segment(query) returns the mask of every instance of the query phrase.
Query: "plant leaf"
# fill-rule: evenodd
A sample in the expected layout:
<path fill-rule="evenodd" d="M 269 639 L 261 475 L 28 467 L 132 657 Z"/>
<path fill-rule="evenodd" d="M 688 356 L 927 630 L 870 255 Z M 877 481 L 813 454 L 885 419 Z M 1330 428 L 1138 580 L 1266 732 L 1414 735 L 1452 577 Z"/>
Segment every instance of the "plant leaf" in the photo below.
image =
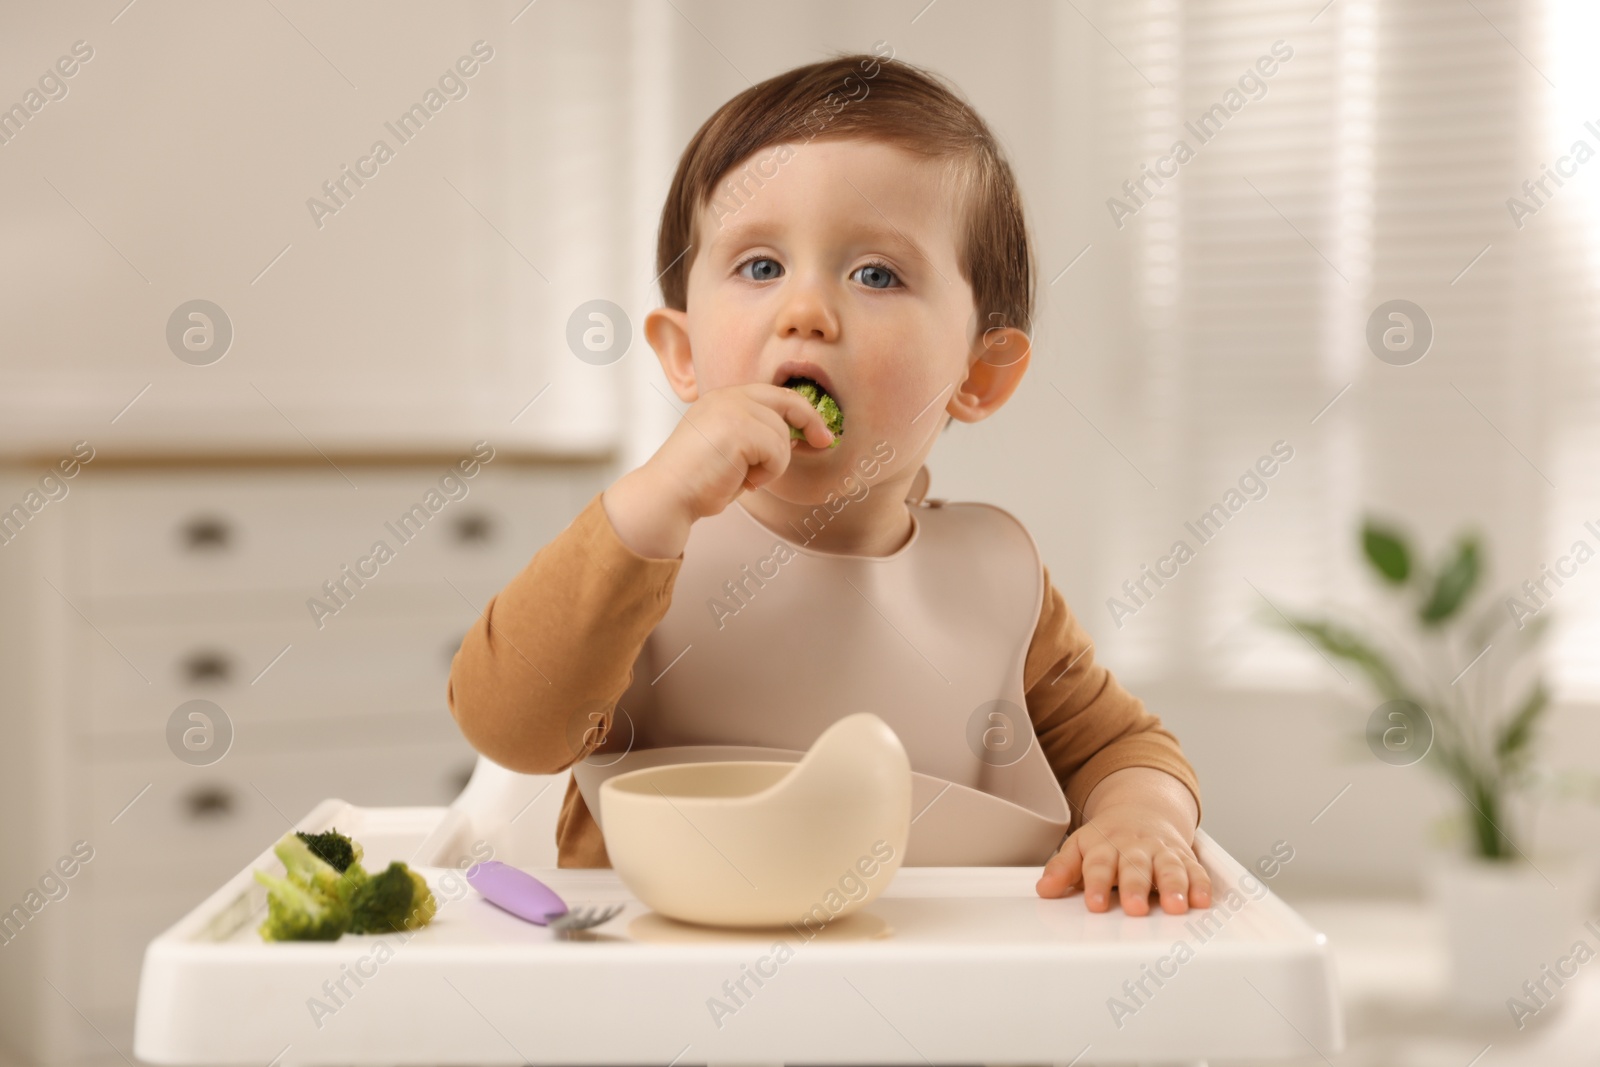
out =
<path fill-rule="evenodd" d="M 1479 558 L 1478 543 L 1476 537 L 1467 537 L 1459 542 L 1455 555 L 1438 574 L 1428 600 L 1419 610 L 1419 618 L 1425 625 L 1436 626 L 1449 619 L 1458 610 L 1473 588 L 1479 575 Z"/>
<path fill-rule="evenodd" d="M 1505 724 L 1500 731 L 1496 741 L 1496 754 L 1502 762 L 1508 762 L 1519 754 L 1532 740 L 1534 728 L 1549 702 L 1549 694 L 1541 681 L 1537 682 L 1519 709 Z"/>
<path fill-rule="evenodd" d="M 1363 525 L 1362 536 L 1363 548 L 1368 561 L 1379 574 L 1392 584 L 1399 585 L 1404 584 L 1411 572 L 1410 552 L 1402 534 L 1395 530 L 1383 527 L 1369 520 Z"/>
<path fill-rule="evenodd" d="M 1288 628 L 1304 637 L 1327 653 L 1354 664 L 1361 669 L 1379 692 L 1387 699 L 1406 699 L 1418 704 L 1401 681 L 1398 674 L 1384 655 L 1341 624 L 1329 620 L 1284 617 Z"/>

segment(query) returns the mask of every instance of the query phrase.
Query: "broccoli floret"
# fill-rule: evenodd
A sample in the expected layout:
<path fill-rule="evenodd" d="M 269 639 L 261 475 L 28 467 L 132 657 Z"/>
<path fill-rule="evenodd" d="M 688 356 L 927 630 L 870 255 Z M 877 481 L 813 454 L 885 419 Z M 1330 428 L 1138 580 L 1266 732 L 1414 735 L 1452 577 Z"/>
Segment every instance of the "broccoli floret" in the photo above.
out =
<path fill-rule="evenodd" d="M 362 847 L 349 837 L 339 833 L 335 827 L 324 833 L 308 834 L 297 831 L 296 836 L 308 846 L 311 851 L 341 873 L 345 872 L 352 862 L 357 861 L 362 857 Z"/>
<path fill-rule="evenodd" d="M 346 878 L 342 884 L 351 914 L 351 930 L 355 933 L 378 933 L 419 929 L 430 922 L 437 910 L 436 901 L 423 878 L 401 861 L 393 861 L 386 869 L 375 875 L 354 879 Z"/>
<path fill-rule="evenodd" d="M 284 866 L 289 880 L 306 889 L 330 895 L 336 895 L 340 873 L 309 847 L 307 843 L 295 834 L 287 834 L 274 845 L 274 853 Z"/>
<path fill-rule="evenodd" d="M 408 930 L 415 930 L 430 923 L 437 911 L 437 903 L 423 876 L 407 868 L 406 872 L 413 884 L 413 895 L 411 909 L 404 924 Z"/>
<path fill-rule="evenodd" d="M 274 846 L 274 852 L 286 869 L 283 878 L 256 870 L 253 877 L 268 890 L 268 916 L 259 929 L 264 940 L 336 940 L 344 933 L 378 933 L 416 930 L 432 921 L 438 906 L 424 878 L 398 860 L 376 875 L 369 875 L 360 862 L 362 846 L 334 830 L 324 834 L 289 833 Z"/>
<path fill-rule="evenodd" d="M 281 878 L 256 870 L 254 878 L 268 889 L 268 915 L 259 928 L 260 937 L 268 941 L 314 940 L 337 941 L 350 926 L 351 916 L 348 908 L 338 896 L 306 888 L 288 878 Z"/>
<path fill-rule="evenodd" d="M 350 909 L 338 891 L 341 875 L 309 848 L 305 841 L 292 834 L 280 839 L 273 851 L 284 865 L 287 875 L 280 877 L 259 870 L 254 872 L 254 879 L 268 889 L 268 916 L 259 929 L 262 938 L 271 941 L 296 940 L 337 940 L 351 925 Z"/>
<path fill-rule="evenodd" d="M 843 434 L 844 424 L 842 411 L 833 397 L 816 382 L 811 379 L 797 376 L 789 379 L 784 383 L 786 388 L 794 389 L 819 411 L 834 438 L 829 447 L 837 446 L 839 436 Z M 801 428 L 790 426 L 790 435 L 792 439 L 802 439 L 804 434 Z"/>

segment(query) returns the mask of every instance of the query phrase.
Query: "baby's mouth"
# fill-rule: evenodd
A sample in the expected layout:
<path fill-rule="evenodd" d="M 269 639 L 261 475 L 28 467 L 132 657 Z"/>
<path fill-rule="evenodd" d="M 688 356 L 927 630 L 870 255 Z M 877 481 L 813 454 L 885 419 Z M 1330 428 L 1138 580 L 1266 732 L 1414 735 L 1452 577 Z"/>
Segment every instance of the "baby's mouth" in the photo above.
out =
<path fill-rule="evenodd" d="M 806 399 L 822 416 L 833 438 L 828 447 L 837 447 L 844 430 L 844 419 L 842 411 L 835 399 L 814 379 L 801 376 L 792 376 L 783 382 L 784 387 L 793 389 Z M 791 439 L 804 439 L 805 434 L 799 427 L 790 426 Z"/>

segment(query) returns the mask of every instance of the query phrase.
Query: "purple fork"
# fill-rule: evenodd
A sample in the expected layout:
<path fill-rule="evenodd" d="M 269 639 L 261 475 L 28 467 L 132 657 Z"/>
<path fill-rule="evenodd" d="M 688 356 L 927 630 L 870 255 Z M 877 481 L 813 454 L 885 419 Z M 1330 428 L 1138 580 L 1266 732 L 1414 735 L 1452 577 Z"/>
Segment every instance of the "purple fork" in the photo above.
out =
<path fill-rule="evenodd" d="M 549 887 L 528 873 L 499 861 L 489 860 L 473 866 L 466 871 L 467 881 L 491 903 L 527 922 L 546 927 L 562 937 L 603 924 L 624 910 L 621 904 L 604 907 L 583 907 L 573 910 Z"/>

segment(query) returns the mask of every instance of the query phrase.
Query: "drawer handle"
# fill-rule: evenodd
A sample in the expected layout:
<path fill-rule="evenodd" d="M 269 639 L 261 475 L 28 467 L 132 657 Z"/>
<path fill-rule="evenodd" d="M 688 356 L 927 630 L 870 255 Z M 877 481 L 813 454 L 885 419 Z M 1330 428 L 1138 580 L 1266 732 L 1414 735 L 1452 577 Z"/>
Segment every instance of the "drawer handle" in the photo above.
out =
<path fill-rule="evenodd" d="M 200 651 L 191 654 L 184 660 L 182 668 L 186 680 L 193 684 L 209 683 L 216 684 L 224 684 L 230 681 L 233 671 L 232 661 L 226 654 L 214 651 Z"/>
<path fill-rule="evenodd" d="M 200 516 L 188 520 L 182 527 L 182 537 L 185 549 L 194 552 L 227 550 L 232 540 L 232 530 L 228 522 L 222 518 L 206 516 Z"/>
<path fill-rule="evenodd" d="M 495 538 L 494 521 L 489 515 L 482 513 L 472 513 L 461 517 L 455 522 L 454 531 L 456 543 L 466 545 L 476 545 L 487 544 Z"/>
<path fill-rule="evenodd" d="M 233 790 L 220 786 L 209 785 L 196 787 L 184 795 L 183 802 L 186 814 L 191 820 L 198 821 L 216 818 L 223 818 L 232 814 L 235 807 L 235 795 Z"/>

